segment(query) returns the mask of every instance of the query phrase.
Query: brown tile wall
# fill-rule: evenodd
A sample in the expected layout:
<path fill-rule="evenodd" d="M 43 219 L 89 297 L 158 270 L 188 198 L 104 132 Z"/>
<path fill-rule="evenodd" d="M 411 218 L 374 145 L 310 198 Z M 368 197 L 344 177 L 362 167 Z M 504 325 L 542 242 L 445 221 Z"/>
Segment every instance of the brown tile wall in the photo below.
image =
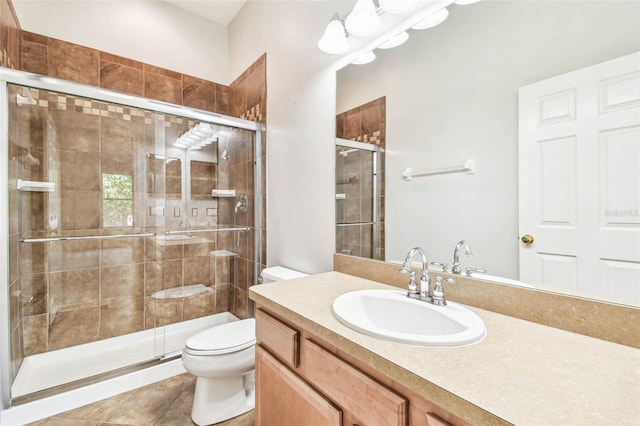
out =
<path fill-rule="evenodd" d="M 201 79 L 83 46 L 29 32 L 22 31 L 21 36 L 22 70 L 30 72 L 45 75 L 148 98 L 223 114 L 231 115 L 231 89 L 227 86 Z"/>
<path fill-rule="evenodd" d="M 152 238 L 132 238 L 31 243 L 18 243 L 17 236 L 28 237 L 59 235 L 91 235 L 144 232 L 162 232 L 180 218 L 150 215 L 149 205 L 165 205 L 165 212 L 173 211 L 163 188 L 152 193 L 147 193 L 147 155 L 154 152 L 155 140 L 172 141 L 194 125 L 193 121 L 133 108 L 123 107 L 77 97 L 32 89 L 28 92 L 36 104 L 10 108 L 11 173 L 16 179 L 56 182 L 56 190 L 52 193 L 13 191 L 11 211 L 18 213 L 11 225 L 16 232 L 12 240 L 16 247 L 11 258 L 16 264 L 12 269 L 13 281 L 21 284 L 11 293 L 26 295 L 14 298 L 15 312 L 22 310 L 24 342 L 16 341 L 16 348 L 24 346 L 24 355 L 30 355 L 125 334 L 228 310 L 230 302 L 229 289 L 233 277 L 229 258 L 218 259 L 209 255 L 213 250 L 232 248 L 228 245 L 234 238 L 219 238 L 215 233 L 203 234 L 192 242 L 162 241 Z M 106 228 L 102 220 L 102 173 L 121 173 L 133 176 L 134 192 L 134 228 Z M 171 299 L 156 299 L 151 296 L 158 290 L 204 283 L 208 291 L 196 296 Z M 196 217 L 208 217 L 205 210 L 217 207 L 213 199 L 189 208 L 202 210 Z M 10 87 L 10 98 L 27 93 L 15 86 Z M 17 313 L 12 323 L 19 324 Z M 27 161 L 30 154 L 36 162 Z"/>
<path fill-rule="evenodd" d="M 241 144 L 236 144 L 232 153 L 230 164 L 222 162 L 222 166 L 231 167 L 231 172 L 224 175 L 230 176 L 233 180 L 232 184 L 239 193 L 245 192 L 249 200 L 249 208 L 246 214 L 240 213 L 234 214 L 232 200 L 227 201 L 226 210 L 220 213 L 222 218 L 227 213 L 230 217 L 231 223 L 238 226 L 248 226 L 252 229 L 248 234 L 242 232 L 238 249 L 239 255 L 236 261 L 237 277 L 231 289 L 233 303 L 230 307 L 230 311 L 240 318 L 246 318 L 254 316 L 254 303 L 248 298 L 248 287 L 255 282 L 254 263 L 252 254 L 254 243 L 254 208 L 253 201 L 255 194 L 253 190 L 254 186 L 254 169 L 256 161 L 261 161 L 262 168 L 261 185 L 262 215 L 260 222 L 262 261 L 266 263 L 266 139 L 264 131 L 262 137 L 262 158 L 256 159 L 254 155 L 253 143 L 247 139 L 243 140 Z M 266 53 L 257 60 L 230 85 L 232 96 L 232 115 L 249 120 L 266 124 Z M 266 265 L 262 264 L 259 268 L 260 271 Z"/>
<path fill-rule="evenodd" d="M 17 238 L 48 233 L 50 201 L 47 193 L 21 192 L 10 186 L 10 211 L 23 213 L 11 216 L 10 243 L 12 369 L 15 376 L 25 354 L 33 354 L 227 310 L 243 318 L 254 315 L 246 291 L 255 279 L 252 258 L 253 232 L 243 233 L 238 241 L 235 235 L 213 234 L 197 244 L 160 244 L 154 239 L 127 239 L 57 243 L 20 244 Z M 113 111 L 107 106 L 76 104 L 76 99 L 42 99 L 36 94 L 36 104 L 28 113 L 15 108 L 10 111 L 21 124 L 12 128 L 10 182 L 17 177 L 43 180 L 59 178 L 60 195 L 58 202 L 60 233 L 77 235 L 107 232 L 101 225 L 100 170 L 133 173 L 143 170 L 146 158 L 141 154 L 153 138 L 148 114 L 128 109 Z M 266 123 L 266 55 L 260 58 L 230 86 L 219 84 L 86 47 L 21 30 L 10 1 L 0 0 L 0 42 L 3 66 L 200 109 Z M 233 200 L 226 200 L 217 206 L 216 222 L 241 225 L 252 223 L 253 177 L 254 158 L 250 140 L 242 133 L 238 145 L 233 147 L 232 160 L 217 171 L 219 181 L 227 179 L 250 198 L 249 214 L 233 216 Z M 135 188 L 134 203 L 144 208 L 135 211 L 134 223 L 143 226 L 129 232 L 142 232 L 171 222 L 149 215 L 149 208 L 161 194 L 148 194 L 144 186 Z M 209 287 L 206 293 L 191 298 L 158 301 L 149 296 L 157 290 L 202 282 Z M 52 150 L 46 149 L 51 121 L 55 124 L 58 146 Z M 260 228 L 262 239 L 262 258 L 266 260 L 266 213 L 263 209 Z M 39 171 L 21 163 L 28 153 L 40 161 Z M 227 249 L 239 253 L 232 257 L 212 257 L 210 251 Z M 262 155 L 262 204 L 266 206 L 265 177 L 266 158 Z M 61 103 L 66 103 L 75 114 L 62 120 Z M 168 125 L 166 138 L 187 129 Z M 167 197 L 166 212 L 173 211 L 175 201 Z M 34 111 L 39 108 L 48 109 L 51 119 Z M 92 133 L 98 123 L 103 130 L 99 137 Z M 261 152 L 266 153 L 266 139 L 263 131 Z M 47 164 L 52 161 L 60 165 L 54 172 Z"/>
<path fill-rule="evenodd" d="M 379 218 L 378 243 L 377 247 L 372 247 L 372 226 L 368 225 L 356 226 L 336 227 L 336 252 L 349 254 L 362 257 L 384 259 L 384 204 L 385 200 L 384 177 L 384 155 L 386 127 L 386 98 L 382 97 L 340 114 L 336 118 L 336 137 L 380 146 L 378 185 L 380 189 L 379 201 L 377 206 Z M 371 192 L 372 177 L 371 155 L 355 152 L 344 156 L 336 154 L 336 193 L 345 194 L 346 198 L 336 200 L 336 217 L 337 223 L 371 222 L 373 210 Z"/>
<path fill-rule="evenodd" d="M 20 35 L 21 31 L 19 23 L 12 4 L 10 0 L 0 0 L 0 50 L 1 56 L 0 61 L 0 65 L 4 67 L 16 69 L 20 69 L 20 47 L 21 39 Z"/>

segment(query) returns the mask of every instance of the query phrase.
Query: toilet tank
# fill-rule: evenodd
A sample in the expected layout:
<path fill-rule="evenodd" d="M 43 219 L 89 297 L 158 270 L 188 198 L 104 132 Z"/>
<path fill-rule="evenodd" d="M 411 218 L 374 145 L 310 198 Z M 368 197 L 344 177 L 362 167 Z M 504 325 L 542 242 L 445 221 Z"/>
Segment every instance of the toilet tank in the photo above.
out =
<path fill-rule="evenodd" d="M 307 274 L 297 271 L 280 266 L 264 268 L 261 274 L 263 284 L 264 283 L 280 281 L 308 276 Z"/>

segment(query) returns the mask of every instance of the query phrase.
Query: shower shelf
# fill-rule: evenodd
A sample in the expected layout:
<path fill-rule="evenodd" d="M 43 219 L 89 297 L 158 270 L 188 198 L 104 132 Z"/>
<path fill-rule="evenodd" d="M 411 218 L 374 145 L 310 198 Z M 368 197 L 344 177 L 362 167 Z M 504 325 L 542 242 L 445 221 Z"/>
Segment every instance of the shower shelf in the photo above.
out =
<path fill-rule="evenodd" d="M 212 197 L 216 198 L 235 197 L 236 195 L 236 190 L 234 189 L 213 189 L 212 192 Z"/>
<path fill-rule="evenodd" d="M 22 191 L 43 192 L 53 192 L 55 189 L 55 182 L 47 182 L 29 181 L 17 179 L 17 189 Z"/>

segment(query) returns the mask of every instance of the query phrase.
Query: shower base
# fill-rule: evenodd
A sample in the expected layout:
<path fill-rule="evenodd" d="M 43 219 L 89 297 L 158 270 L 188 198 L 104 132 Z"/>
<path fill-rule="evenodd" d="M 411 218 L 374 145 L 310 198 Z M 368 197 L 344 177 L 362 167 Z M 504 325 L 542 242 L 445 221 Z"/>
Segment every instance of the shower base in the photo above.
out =
<path fill-rule="evenodd" d="M 31 356 L 25 358 L 12 387 L 13 406 L 2 412 L 0 425 L 22 424 L 40 419 L 185 372 L 180 357 L 186 339 L 200 330 L 239 319 L 227 311 L 213 315 L 166 326 L 157 330 L 147 330 L 122 336 Z"/>

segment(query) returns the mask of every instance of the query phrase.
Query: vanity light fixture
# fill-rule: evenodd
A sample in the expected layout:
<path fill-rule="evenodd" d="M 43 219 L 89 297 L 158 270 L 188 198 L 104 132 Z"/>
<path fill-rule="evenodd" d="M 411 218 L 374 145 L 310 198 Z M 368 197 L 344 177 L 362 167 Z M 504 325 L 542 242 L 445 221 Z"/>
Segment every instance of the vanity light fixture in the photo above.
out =
<path fill-rule="evenodd" d="M 318 42 L 318 46 L 323 52 L 331 54 L 341 54 L 346 52 L 349 48 L 349 43 L 347 39 L 345 29 L 341 19 L 336 12 L 333 16 L 331 21 L 326 28 L 324 34 Z"/>
<path fill-rule="evenodd" d="M 351 64 L 360 65 L 367 64 L 375 60 L 376 56 L 373 51 L 369 51 L 365 53 L 364 53 L 352 61 Z"/>
<path fill-rule="evenodd" d="M 343 21 L 336 12 L 318 43 L 319 48 L 326 53 L 339 55 L 347 54 L 339 66 L 344 66 L 350 63 L 361 63 L 361 57 L 372 60 L 369 52 L 377 48 L 389 49 L 403 44 L 409 38 L 408 29 L 420 30 L 431 28 L 444 22 L 450 13 L 446 8 L 452 4 L 464 5 L 476 3 L 482 0 L 377 0 L 378 9 L 374 0 L 357 0 L 351 11 Z"/>
<path fill-rule="evenodd" d="M 434 27 L 440 24 L 446 20 L 449 14 L 448 9 L 444 8 L 434 13 L 429 15 L 428 15 L 414 26 L 410 27 L 415 30 L 422 30 Z"/>
<path fill-rule="evenodd" d="M 385 42 L 379 45 L 378 48 L 383 49 L 390 49 L 401 45 L 407 41 L 409 37 L 409 36 L 408 32 L 404 31 L 403 31 Z"/>
<path fill-rule="evenodd" d="M 179 137 L 174 144 L 174 146 L 188 150 L 197 150 L 202 148 L 217 141 L 217 136 L 213 127 L 211 124 L 203 123 L 197 123 L 195 126 L 188 130 Z"/>
<path fill-rule="evenodd" d="M 350 14 L 345 18 L 345 27 L 349 33 L 357 37 L 364 37 L 373 34 L 378 28 L 380 22 L 380 18 L 373 0 L 358 0 Z"/>

